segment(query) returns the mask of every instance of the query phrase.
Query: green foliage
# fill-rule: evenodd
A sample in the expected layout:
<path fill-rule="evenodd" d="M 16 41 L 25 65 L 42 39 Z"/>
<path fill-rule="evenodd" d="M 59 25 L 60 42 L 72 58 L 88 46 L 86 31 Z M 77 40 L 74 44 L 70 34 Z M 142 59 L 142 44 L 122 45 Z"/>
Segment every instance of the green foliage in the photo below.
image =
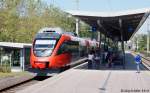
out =
<path fill-rule="evenodd" d="M 32 42 L 32 40 L 39 29 L 45 27 L 61 27 L 67 31 L 75 31 L 75 20 L 73 17 L 69 17 L 68 14 L 65 13 L 58 8 L 57 8 L 52 5 L 47 5 L 41 0 L 0 0 L 0 41 L 19 42 Z"/>
<path fill-rule="evenodd" d="M 139 40 L 139 45 L 138 43 L 139 47 L 139 50 L 142 51 L 146 50 L 147 40 L 147 36 L 145 35 L 140 35 Z"/>

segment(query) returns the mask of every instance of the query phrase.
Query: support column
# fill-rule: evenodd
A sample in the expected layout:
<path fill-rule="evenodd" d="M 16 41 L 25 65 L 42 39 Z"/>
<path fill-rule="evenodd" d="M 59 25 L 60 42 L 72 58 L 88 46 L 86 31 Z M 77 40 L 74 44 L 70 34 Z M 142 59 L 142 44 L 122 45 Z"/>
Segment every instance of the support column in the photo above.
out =
<path fill-rule="evenodd" d="M 0 64 L 2 67 L 2 47 L 0 47 Z"/>
<path fill-rule="evenodd" d="M 149 51 L 149 47 L 150 41 L 149 42 L 150 37 L 149 39 L 150 33 L 149 29 L 147 32 L 147 55 Z"/>
<path fill-rule="evenodd" d="M 91 39 L 92 41 L 94 38 L 94 34 L 95 32 L 90 33 L 92 34 Z"/>
<path fill-rule="evenodd" d="M 122 19 L 119 19 L 120 30 L 121 34 L 121 43 L 123 55 L 123 69 L 125 69 L 125 56 L 124 43 L 123 33 L 122 26 Z"/>
<path fill-rule="evenodd" d="M 99 37 L 100 35 L 99 40 L 99 48 L 100 60 L 100 64 L 101 64 L 103 60 L 102 61 L 103 57 L 101 52 L 102 52 L 101 42 L 102 44 L 102 34 L 103 33 L 99 32 L 100 33 Z"/>
<path fill-rule="evenodd" d="M 103 33 L 99 32 L 99 46 L 101 49 L 101 44 L 102 38 L 102 34 Z"/>
<path fill-rule="evenodd" d="M 99 30 L 97 33 L 98 34 L 97 39 L 97 41 L 100 41 L 100 34 L 101 34 Z"/>
<path fill-rule="evenodd" d="M 21 49 L 20 50 L 20 66 L 21 70 L 25 71 L 24 70 L 24 48 L 23 48 Z"/>
<path fill-rule="evenodd" d="M 104 35 L 104 50 L 105 52 L 106 44 L 106 35 Z"/>
<path fill-rule="evenodd" d="M 149 51 L 149 32 L 148 30 L 147 39 L 147 54 Z"/>
<path fill-rule="evenodd" d="M 137 37 L 136 46 L 136 50 L 137 52 L 139 48 L 138 41 L 139 39 Z"/>
<path fill-rule="evenodd" d="M 147 26 L 147 34 L 148 32 L 147 37 L 147 56 L 149 51 L 150 45 L 149 47 L 150 41 L 149 42 L 150 36 L 149 38 L 150 34 L 150 17 L 148 17 L 147 21 L 148 19 Z"/>
<path fill-rule="evenodd" d="M 107 38 L 107 50 L 109 47 L 110 43 L 109 42 L 109 38 Z"/>
<path fill-rule="evenodd" d="M 76 18 L 76 33 L 79 37 L 79 20 L 80 19 Z"/>

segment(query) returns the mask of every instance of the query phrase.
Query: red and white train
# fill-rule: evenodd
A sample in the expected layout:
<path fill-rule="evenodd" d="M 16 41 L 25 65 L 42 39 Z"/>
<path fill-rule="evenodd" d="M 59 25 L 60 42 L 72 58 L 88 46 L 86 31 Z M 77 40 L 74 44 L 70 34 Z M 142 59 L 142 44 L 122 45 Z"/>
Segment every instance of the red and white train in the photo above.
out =
<path fill-rule="evenodd" d="M 78 58 L 86 56 L 89 50 L 89 49 L 94 48 L 98 48 L 98 42 L 81 38 L 78 37 L 74 34 L 70 32 L 65 32 L 60 28 L 42 28 L 37 34 L 33 42 L 33 47 L 32 45 L 31 52 L 30 61 L 32 68 L 37 68 L 41 69 L 48 68 L 59 68 L 64 67 L 72 63 L 73 61 L 78 59 Z"/>

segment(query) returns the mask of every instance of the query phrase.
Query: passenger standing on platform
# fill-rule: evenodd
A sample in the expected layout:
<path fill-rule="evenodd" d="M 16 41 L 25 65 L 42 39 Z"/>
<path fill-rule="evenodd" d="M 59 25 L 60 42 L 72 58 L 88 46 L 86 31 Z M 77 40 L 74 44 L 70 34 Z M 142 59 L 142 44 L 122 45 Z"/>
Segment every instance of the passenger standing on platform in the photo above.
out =
<path fill-rule="evenodd" d="M 88 68 L 91 69 L 93 65 L 94 57 L 93 51 L 89 51 L 91 52 L 88 54 Z"/>
<path fill-rule="evenodd" d="M 94 49 L 94 48 L 93 46 L 91 51 L 93 55 L 94 53 L 94 57 L 96 52 Z"/>
<path fill-rule="evenodd" d="M 95 55 L 94 59 L 95 61 L 95 67 L 98 69 L 100 65 L 100 55 L 99 51 L 100 53 L 99 49 L 97 49 Z"/>
<path fill-rule="evenodd" d="M 111 54 L 108 59 L 108 68 L 111 68 L 112 67 L 112 63 L 113 55 Z"/>
<path fill-rule="evenodd" d="M 135 60 L 137 67 L 137 73 L 140 73 L 140 68 L 141 60 L 141 56 L 139 54 L 135 56 Z"/>
<path fill-rule="evenodd" d="M 111 52 L 109 50 L 105 58 L 105 62 L 107 62 L 107 67 L 109 67 L 109 61 L 111 54 Z"/>

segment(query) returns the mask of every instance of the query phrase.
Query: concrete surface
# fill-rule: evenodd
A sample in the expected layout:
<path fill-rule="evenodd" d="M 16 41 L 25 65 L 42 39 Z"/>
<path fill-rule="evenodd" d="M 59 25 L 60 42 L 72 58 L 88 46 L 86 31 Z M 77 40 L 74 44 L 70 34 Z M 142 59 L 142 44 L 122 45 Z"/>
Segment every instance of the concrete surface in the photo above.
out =
<path fill-rule="evenodd" d="M 93 70 L 83 69 L 72 69 L 64 72 L 42 82 L 38 83 L 23 90 L 16 92 L 19 93 L 150 93 L 150 71 L 144 70 L 144 69 L 140 72 L 142 73 L 136 73 L 136 66 L 134 62 L 134 56 L 132 56 L 129 52 L 126 56 L 126 70 L 120 69 L 113 69 L 97 70 L 91 69 Z"/>

